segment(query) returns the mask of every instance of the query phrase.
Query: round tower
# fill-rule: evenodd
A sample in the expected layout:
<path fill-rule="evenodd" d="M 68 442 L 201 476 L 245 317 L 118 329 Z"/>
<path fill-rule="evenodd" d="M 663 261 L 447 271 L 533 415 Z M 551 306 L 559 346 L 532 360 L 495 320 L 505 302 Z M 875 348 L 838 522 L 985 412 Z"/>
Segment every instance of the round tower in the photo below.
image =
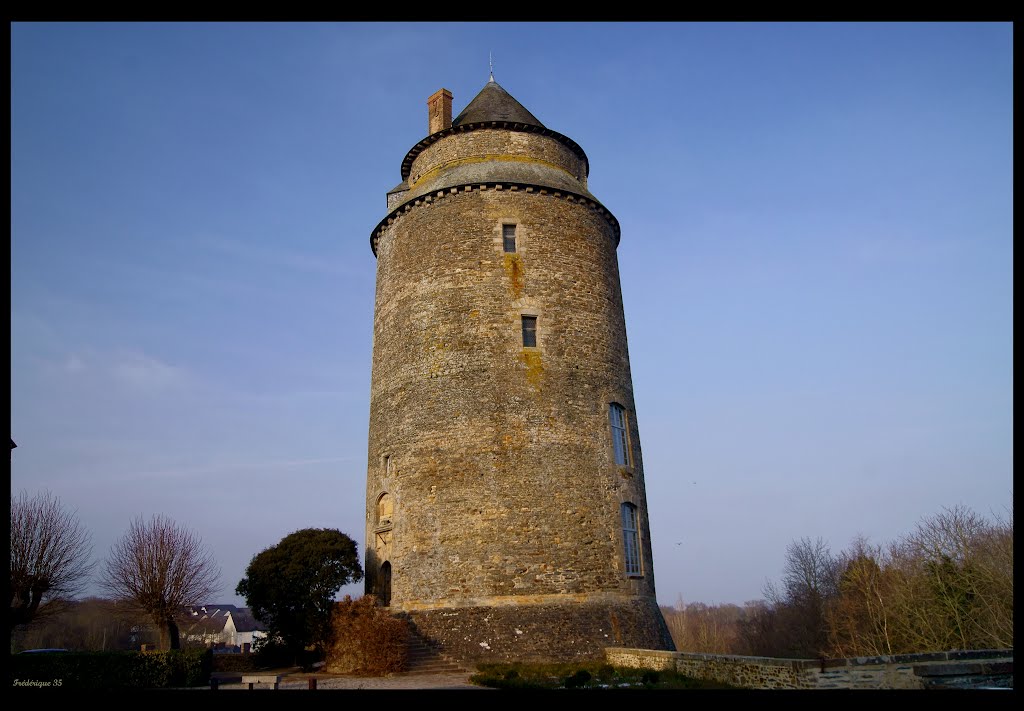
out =
<path fill-rule="evenodd" d="M 547 128 L 492 79 L 453 121 L 450 92 L 442 88 L 428 99 L 429 134 L 411 149 L 401 164 L 402 182 L 387 194 L 388 214 L 370 233 L 377 264 L 367 486 L 366 590 L 412 620 L 421 634 L 465 661 L 560 660 L 601 657 L 605 646 L 672 649 L 671 639 L 657 604 L 639 433 L 633 395 L 616 252 L 620 234 L 617 220 L 587 189 L 588 159 L 581 147 L 567 137 Z"/>

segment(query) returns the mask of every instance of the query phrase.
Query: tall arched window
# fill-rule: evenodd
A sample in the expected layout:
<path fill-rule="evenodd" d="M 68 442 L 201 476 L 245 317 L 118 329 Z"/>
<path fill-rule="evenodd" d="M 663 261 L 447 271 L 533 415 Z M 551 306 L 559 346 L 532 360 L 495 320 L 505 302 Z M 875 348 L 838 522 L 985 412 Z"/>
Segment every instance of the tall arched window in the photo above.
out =
<path fill-rule="evenodd" d="M 615 463 L 620 466 L 630 466 L 628 429 L 625 409 L 622 405 L 612 402 L 610 406 L 610 417 Z"/>
<path fill-rule="evenodd" d="M 392 524 L 394 509 L 394 505 L 393 498 L 386 492 L 379 496 L 377 503 L 377 519 L 376 523 L 378 527 Z"/>
<path fill-rule="evenodd" d="M 624 550 L 625 568 L 626 574 L 630 576 L 642 576 L 638 515 L 637 507 L 631 503 L 622 503 L 621 510 Z"/>

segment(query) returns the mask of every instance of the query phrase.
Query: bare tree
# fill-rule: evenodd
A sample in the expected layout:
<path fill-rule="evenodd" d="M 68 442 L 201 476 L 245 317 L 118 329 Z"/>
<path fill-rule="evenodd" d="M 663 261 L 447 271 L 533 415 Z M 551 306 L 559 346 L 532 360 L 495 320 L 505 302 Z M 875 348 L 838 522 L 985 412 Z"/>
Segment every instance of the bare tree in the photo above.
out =
<path fill-rule="evenodd" d="M 181 614 L 185 606 L 203 604 L 217 589 L 220 571 L 212 553 L 206 548 L 197 534 L 162 515 L 154 515 L 148 523 L 140 517 L 133 520 L 126 534 L 113 547 L 107 560 L 102 586 L 117 599 L 132 603 L 147 613 L 160 632 L 160 649 L 179 649 L 180 645 L 176 617 Z"/>
<path fill-rule="evenodd" d="M 787 545 L 785 566 L 782 580 L 786 597 L 790 602 L 805 603 L 818 606 L 821 600 L 831 597 L 835 594 L 838 572 L 837 561 L 830 551 L 826 542 L 820 537 L 813 541 L 806 536 Z"/>
<path fill-rule="evenodd" d="M 758 623 L 764 629 L 757 634 L 771 642 L 771 656 L 817 657 L 823 654 L 828 642 L 828 632 L 825 617 L 826 604 L 837 594 L 839 566 L 824 540 L 804 537 L 787 545 L 781 587 L 769 581 L 763 591 L 772 612 L 762 616 Z"/>
<path fill-rule="evenodd" d="M 11 580 L 11 613 L 9 627 L 11 631 L 36 619 L 58 611 L 81 591 L 94 564 L 90 560 L 92 547 L 90 534 L 83 528 L 75 514 L 65 509 L 57 497 L 45 490 L 31 497 L 24 491 L 11 501 L 10 566 Z"/>
<path fill-rule="evenodd" d="M 855 539 L 850 549 L 841 555 L 842 567 L 838 594 L 830 603 L 826 612 L 833 655 L 842 656 L 913 653 L 959 649 L 1013 648 L 1013 532 L 1012 511 L 991 521 L 960 505 L 923 519 L 912 532 L 885 547 L 868 545 L 863 539 Z"/>
<path fill-rule="evenodd" d="M 892 548 L 892 560 L 896 564 L 901 585 L 894 591 L 894 602 L 900 606 L 901 632 L 916 651 L 1013 647 L 1013 549 L 1012 509 L 1007 520 L 989 521 L 963 506 L 957 506 L 921 520 L 914 531 L 902 537 Z"/>
<path fill-rule="evenodd" d="M 41 648 L 64 648 L 76 651 L 136 650 L 140 642 L 157 644 L 158 640 L 154 631 L 150 634 L 148 621 L 138 609 L 124 604 L 96 597 L 89 597 L 84 599 L 72 601 L 58 614 L 48 616 L 33 623 L 15 630 L 11 640 L 12 651 Z"/>
<path fill-rule="evenodd" d="M 982 645 L 997 648 L 1013 648 L 1013 514 L 1011 505 L 1004 516 L 996 515 L 993 521 L 975 542 L 974 550 L 972 590 L 975 597 L 976 609 L 974 620 L 980 624 L 979 635 Z"/>
<path fill-rule="evenodd" d="M 711 605 L 695 602 L 684 604 L 680 595 L 674 608 L 662 607 L 662 612 L 678 652 L 685 652 L 719 654 L 740 654 L 740 627 L 744 617 L 744 609 L 734 604 Z"/>

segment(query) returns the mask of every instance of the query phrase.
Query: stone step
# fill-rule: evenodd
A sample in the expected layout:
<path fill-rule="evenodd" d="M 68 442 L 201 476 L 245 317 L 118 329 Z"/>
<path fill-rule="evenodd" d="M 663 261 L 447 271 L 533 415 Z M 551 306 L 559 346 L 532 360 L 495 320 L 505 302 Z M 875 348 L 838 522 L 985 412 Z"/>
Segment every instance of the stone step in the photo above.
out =
<path fill-rule="evenodd" d="M 411 631 L 408 643 L 408 662 L 405 674 L 414 675 L 423 675 L 448 672 L 455 673 L 464 673 L 469 671 L 443 654 L 414 631 Z"/>
<path fill-rule="evenodd" d="M 425 675 L 443 673 L 467 673 L 467 671 L 456 666 L 447 664 L 445 665 L 432 666 L 409 668 L 403 673 L 411 675 Z"/>

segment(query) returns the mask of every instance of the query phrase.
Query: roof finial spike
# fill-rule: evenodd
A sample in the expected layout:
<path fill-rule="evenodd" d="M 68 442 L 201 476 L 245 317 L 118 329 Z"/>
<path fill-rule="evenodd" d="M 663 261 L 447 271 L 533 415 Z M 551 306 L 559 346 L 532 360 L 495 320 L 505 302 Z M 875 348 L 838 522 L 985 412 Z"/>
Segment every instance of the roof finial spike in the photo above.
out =
<path fill-rule="evenodd" d="M 490 73 L 489 82 L 494 82 L 493 71 L 493 56 L 492 52 L 489 52 L 489 57 Z"/>

